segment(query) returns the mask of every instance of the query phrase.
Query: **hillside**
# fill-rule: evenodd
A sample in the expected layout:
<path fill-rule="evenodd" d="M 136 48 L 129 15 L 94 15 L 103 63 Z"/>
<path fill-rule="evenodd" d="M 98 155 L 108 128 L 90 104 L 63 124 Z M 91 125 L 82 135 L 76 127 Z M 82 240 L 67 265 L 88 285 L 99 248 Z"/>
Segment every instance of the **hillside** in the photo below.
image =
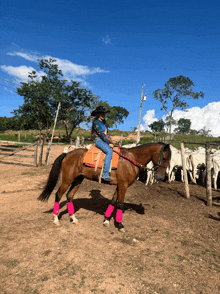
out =
<path fill-rule="evenodd" d="M 194 135 L 176 134 L 171 141 L 168 133 L 157 133 L 155 134 L 147 131 L 145 132 L 141 132 L 140 137 L 140 144 L 146 144 L 154 141 L 158 142 L 159 141 L 168 142 L 180 150 L 180 144 L 182 141 L 196 143 L 201 143 L 201 146 L 204 146 L 206 142 L 210 142 L 212 144 L 220 144 L 220 138 Z M 0 132 L 0 140 L 19 142 L 28 142 L 32 143 L 38 141 L 38 130 L 34 130 L 20 131 L 21 132 L 8 130 L 4 132 Z M 122 144 L 128 144 L 135 143 L 137 139 L 137 134 L 136 132 L 116 130 L 110 130 L 109 133 L 113 140 L 119 144 L 120 144 L 122 139 Z M 84 139 L 85 144 L 93 142 L 91 138 L 91 134 L 90 130 L 80 129 L 82 128 L 76 128 L 72 136 L 72 143 L 74 143 L 77 136 Z M 65 144 L 70 143 L 65 140 L 65 129 L 56 129 L 54 134 L 53 143 L 61 144 Z M 196 145 L 188 143 L 184 146 L 193 149 L 197 146 Z M 213 145 L 213 149 L 218 147 Z"/>

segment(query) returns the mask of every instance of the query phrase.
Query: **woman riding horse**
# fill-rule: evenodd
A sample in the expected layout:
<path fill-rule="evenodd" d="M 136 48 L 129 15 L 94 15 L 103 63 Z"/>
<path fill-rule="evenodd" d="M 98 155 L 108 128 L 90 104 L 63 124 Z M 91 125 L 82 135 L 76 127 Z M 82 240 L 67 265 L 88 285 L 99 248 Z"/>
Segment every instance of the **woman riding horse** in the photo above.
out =
<path fill-rule="evenodd" d="M 125 195 L 127 188 L 134 183 L 140 171 L 140 168 L 144 168 L 151 160 L 154 165 L 155 179 L 162 180 L 165 178 L 166 170 L 171 158 L 171 152 L 169 144 L 159 143 L 151 143 L 146 145 L 142 145 L 132 148 L 127 149 L 125 148 L 120 150 L 120 155 L 117 169 L 111 171 L 111 176 L 112 180 L 109 184 L 117 186 L 111 202 L 105 213 L 104 225 L 109 227 L 109 222 L 114 208 L 117 208 L 116 217 L 116 222 L 117 226 L 121 232 L 125 232 L 124 227 L 122 224 L 123 206 Z M 51 169 L 47 183 L 38 200 L 47 202 L 58 181 L 61 170 L 62 172 L 62 181 L 60 186 L 55 195 L 55 200 L 53 212 L 54 218 L 54 224 L 59 224 L 59 220 L 58 216 L 59 212 L 59 203 L 64 193 L 68 190 L 66 195 L 68 203 L 67 205 L 71 223 L 76 223 L 77 221 L 74 213 L 73 198 L 84 178 L 90 180 L 94 180 L 93 176 L 95 168 L 86 166 L 83 162 L 83 160 L 88 150 L 85 148 L 80 148 L 67 153 L 63 153 L 55 160 Z M 96 172 L 100 175 L 102 170 L 98 169 Z"/>
<path fill-rule="evenodd" d="M 101 150 L 105 153 L 105 159 L 104 161 L 103 170 L 101 178 L 105 181 L 112 182 L 112 180 L 109 173 L 110 171 L 110 167 L 111 163 L 112 155 L 113 152 L 111 148 L 113 148 L 114 144 L 109 135 L 108 136 L 108 131 L 106 126 L 105 115 L 107 113 L 111 111 L 104 109 L 106 108 L 102 106 L 98 106 L 91 114 L 91 115 L 96 117 L 95 118 L 92 125 L 92 134 L 95 135 L 95 146 Z"/>

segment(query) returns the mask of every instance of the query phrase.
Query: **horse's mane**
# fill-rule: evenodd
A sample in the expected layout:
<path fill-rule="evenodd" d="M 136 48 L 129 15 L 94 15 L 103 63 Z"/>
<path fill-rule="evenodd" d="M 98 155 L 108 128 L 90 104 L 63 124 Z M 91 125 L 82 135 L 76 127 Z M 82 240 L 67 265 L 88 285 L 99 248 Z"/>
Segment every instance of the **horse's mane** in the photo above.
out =
<path fill-rule="evenodd" d="M 125 149 L 129 151 L 131 151 L 135 149 L 139 149 L 140 147 L 140 149 L 147 146 L 153 145 L 157 144 L 155 145 L 161 145 L 162 147 L 160 151 L 160 153 L 164 152 L 168 152 L 168 153 L 171 159 L 171 150 L 170 145 L 163 142 L 152 142 L 150 143 L 142 144 L 134 147 L 122 149 L 120 150 L 125 150 Z"/>
<path fill-rule="evenodd" d="M 165 146 L 169 146 L 170 145 L 163 142 L 156 142 L 158 143 L 154 142 L 152 142 L 150 143 L 142 144 L 140 145 L 128 148 L 125 149 L 129 150 L 138 148 L 142 148 L 143 146 L 156 145 L 154 144 L 158 145 L 161 145 L 165 147 Z"/>

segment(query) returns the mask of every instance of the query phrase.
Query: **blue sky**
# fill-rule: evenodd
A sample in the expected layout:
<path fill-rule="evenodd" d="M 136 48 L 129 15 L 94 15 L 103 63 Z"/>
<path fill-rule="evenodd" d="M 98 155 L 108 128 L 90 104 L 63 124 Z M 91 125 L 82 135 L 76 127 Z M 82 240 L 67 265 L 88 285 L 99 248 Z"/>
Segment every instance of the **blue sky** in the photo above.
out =
<path fill-rule="evenodd" d="M 130 113 L 124 124 L 118 127 L 122 130 L 130 130 L 138 125 L 142 83 L 145 84 L 144 90 L 147 100 L 143 102 L 141 126 L 143 130 L 147 130 L 150 123 L 163 118 L 166 113 L 160 110 L 161 104 L 153 98 L 153 93 L 156 89 L 163 88 L 165 83 L 172 77 L 183 75 L 189 77 L 194 83 L 194 90 L 204 92 L 206 98 L 197 100 L 189 100 L 188 112 L 176 111 L 173 117 L 177 119 L 183 117 L 191 119 L 193 129 L 200 129 L 206 127 L 211 130 L 213 136 L 220 136 L 220 101 L 219 97 L 220 87 L 220 56 L 220 2 L 214 1 L 189 1 L 157 0 L 153 1 L 141 0 L 133 1 L 129 0 L 111 1 L 96 0 L 64 1 L 57 0 L 19 1 L 1 0 L 1 7 L 0 85 L 0 116 L 11 116 L 10 112 L 23 104 L 23 98 L 16 94 L 16 87 L 22 81 L 26 81 L 28 73 L 35 69 L 40 74 L 40 70 L 37 66 L 37 59 L 50 57 L 55 58 L 66 78 L 75 79 L 112 106 L 121 106 L 126 108 Z"/>

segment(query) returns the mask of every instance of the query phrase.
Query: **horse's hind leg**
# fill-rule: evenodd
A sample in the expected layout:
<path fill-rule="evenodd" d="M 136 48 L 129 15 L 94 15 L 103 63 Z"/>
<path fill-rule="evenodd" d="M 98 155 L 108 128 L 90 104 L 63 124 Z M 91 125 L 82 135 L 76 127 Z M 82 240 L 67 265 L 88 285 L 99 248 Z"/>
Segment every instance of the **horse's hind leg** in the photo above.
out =
<path fill-rule="evenodd" d="M 61 185 L 55 195 L 55 201 L 53 211 L 53 216 L 54 218 L 53 223 L 57 225 L 60 225 L 59 218 L 58 219 L 59 209 L 59 203 L 63 195 L 66 191 L 68 188 L 70 184 L 66 182 L 62 182 Z"/>
<path fill-rule="evenodd" d="M 70 220 L 74 225 L 74 223 L 78 223 L 78 221 L 75 216 L 74 213 L 74 206 L 72 201 L 74 196 L 83 180 L 84 178 L 82 174 L 75 179 L 71 185 L 69 190 L 66 196 L 68 201 L 67 206 L 70 219 Z"/>

